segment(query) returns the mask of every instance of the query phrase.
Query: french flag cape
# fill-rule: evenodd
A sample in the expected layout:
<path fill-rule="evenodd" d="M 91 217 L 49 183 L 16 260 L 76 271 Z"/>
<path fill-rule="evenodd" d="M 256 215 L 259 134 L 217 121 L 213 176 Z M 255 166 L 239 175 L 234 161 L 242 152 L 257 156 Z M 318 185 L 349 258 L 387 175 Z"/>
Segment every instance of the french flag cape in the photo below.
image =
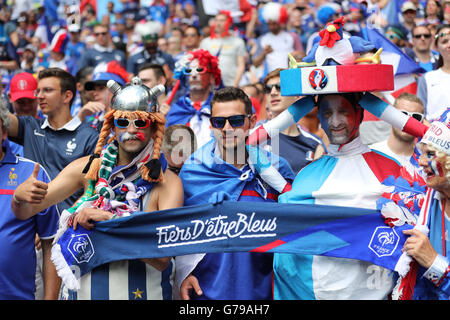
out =
<path fill-rule="evenodd" d="M 379 31 L 373 28 L 364 28 L 363 32 L 365 39 L 369 41 L 375 45 L 377 49 L 383 48 L 383 51 L 381 55 L 381 63 L 386 64 L 391 64 L 394 69 L 394 90 L 390 92 L 386 92 L 384 95 L 386 99 L 388 99 L 391 104 L 402 92 L 407 92 L 415 95 L 417 91 L 417 84 L 415 76 L 423 73 L 426 71 L 400 49 L 390 41 Z"/>
<path fill-rule="evenodd" d="M 212 93 L 200 107 L 197 111 L 193 106 L 192 102 L 188 96 L 186 95 L 181 98 L 177 101 L 171 105 L 171 108 L 166 118 L 167 120 L 166 127 L 176 124 L 188 124 L 193 116 L 196 115 L 200 118 L 202 114 L 210 116 L 210 102 L 212 98 Z M 205 113 L 204 107 L 208 109 L 209 113 Z"/>
<path fill-rule="evenodd" d="M 52 247 L 52 259 L 63 282 L 71 290 L 79 289 L 79 278 L 94 268 L 113 261 L 175 256 L 199 253 L 230 252 L 262 252 L 319 255 L 364 260 L 391 270 L 396 270 L 397 263 L 402 254 L 401 250 L 406 238 L 402 233 L 403 229 L 412 227 L 407 225 L 392 228 L 386 225 L 378 210 L 322 205 L 223 201 L 214 205 L 209 203 L 147 213 L 139 211 L 130 216 L 96 223 L 92 230 L 87 230 L 79 226 L 76 231 L 69 227 Z"/>

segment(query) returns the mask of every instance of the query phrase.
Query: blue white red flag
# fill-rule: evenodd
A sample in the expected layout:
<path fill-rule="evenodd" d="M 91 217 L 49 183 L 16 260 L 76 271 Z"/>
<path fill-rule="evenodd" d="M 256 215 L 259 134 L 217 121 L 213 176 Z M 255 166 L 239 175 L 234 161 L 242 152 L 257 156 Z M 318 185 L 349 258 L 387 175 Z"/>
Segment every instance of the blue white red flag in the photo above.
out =
<path fill-rule="evenodd" d="M 202 204 L 148 213 L 139 212 L 130 216 L 96 223 L 92 230 L 86 230 L 79 226 L 76 231 L 69 227 L 52 248 L 52 259 L 56 266 L 59 274 L 68 288 L 74 290 L 79 289 L 79 283 L 77 279 L 96 267 L 113 261 L 186 255 L 197 253 L 232 252 L 274 252 L 341 257 L 368 261 L 394 271 L 406 238 L 402 233 L 402 229 L 412 227 L 407 225 L 392 228 L 386 225 L 379 211 L 359 208 L 304 204 L 286 204 L 261 202 L 225 201 L 217 204 Z"/>

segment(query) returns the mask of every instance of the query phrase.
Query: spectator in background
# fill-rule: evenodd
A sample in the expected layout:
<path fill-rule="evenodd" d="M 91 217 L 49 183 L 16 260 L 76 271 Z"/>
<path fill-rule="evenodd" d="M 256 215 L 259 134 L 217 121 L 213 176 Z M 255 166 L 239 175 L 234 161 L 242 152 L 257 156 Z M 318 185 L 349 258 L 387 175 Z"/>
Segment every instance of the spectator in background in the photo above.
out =
<path fill-rule="evenodd" d="M 427 24 L 432 24 L 437 25 L 441 24 L 442 18 L 442 6 L 439 0 L 428 0 L 426 4 L 425 11 L 425 18 L 424 23 Z"/>
<path fill-rule="evenodd" d="M 201 38 L 201 36 L 198 28 L 194 26 L 189 26 L 185 29 L 183 39 L 183 48 L 185 52 L 192 51 L 198 49 L 200 44 Z"/>
<path fill-rule="evenodd" d="M 431 49 L 431 45 L 433 41 L 431 31 L 424 25 L 413 27 L 412 34 L 412 48 L 405 48 L 405 53 L 410 57 L 421 67 L 428 71 L 436 69 L 439 57 L 439 53 Z"/>
<path fill-rule="evenodd" d="M 119 63 L 115 61 L 113 61 L 106 63 L 101 63 L 96 67 L 94 69 L 92 75 L 92 80 L 84 82 L 84 90 L 92 92 L 92 100 L 83 105 L 77 115 L 80 120 L 100 132 L 104 121 L 104 116 L 110 109 L 112 96 L 113 96 L 112 92 L 107 88 L 107 82 L 110 80 L 114 80 L 121 86 L 129 82 L 130 78 L 129 75 Z"/>
<path fill-rule="evenodd" d="M 71 112 L 72 116 L 76 116 L 82 107 L 83 106 L 93 99 L 92 91 L 87 90 L 86 91 L 84 87 L 86 82 L 92 81 L 92 75 L 94 68 L 92 67 L 85 67 L 77 72 L 75 76 L 77 93 L 73 105 L 72 103 Z"/>
<path fill-rule="evenodd" d="M 407 36 L 408 32 L 402 25 L 398 24 L 394 24 L 387 27 L 385 33 L 386 38 L 388 38 L 391 42 L 397 46 L 403 51 L 408 44 Z"/>
<path fill-rule="evenodd" d="M 388 139 L 371 145 L 369 148 L 380 151 L 389 156 L 397 160 L 407 171 L 414 179 L 414 181 L 419 181 L 421 186 L 425 185 L 424 175 L 422 169 L 419 165 L 418 161 L 420 156 L 420 152 L 418 148 L 416 148 L 416 137 L 408 134 L 394 127 L 393 126 Z M 393 106 L 422 123 L 424 119 L 424 107 L 422 101 L 415 95 L 406 92 L 402 93 L 395 101 Z"/>
<path fill-rule="evenodd" d="M 14 114 L 18 116 L 31 116 L 36 118 L 38 117 L 36 93 L 35 92 L 37 88 L 37 81 L 32 74 L 26 72 L 22 72 L 15 75 L 11 80 L 10 85 L 10 89 L 8 93 L 8 97 L 12 105 L 14 110 Z"/>
<path fill-rule="evenodd" d="M 197 150 L 197 143 L 195 135 L 191 128 L 189 126 L 178 124 L 167 127 L 164 133 L 163 145 L 162 143 L 161 149 L 165 156 L 167 160 L 168 164 L 168 168 L 173 172 L 178 175 L 185 161 L 189 158 L 191 154 Z"/>
<path fill-rule="evenodd" d="M 418 78 L 418 84 L 417 95 L 422 101 L 425 107 L 425 116 L 427 120 L 431 121 L 441 115 L 450 102 L 450 80 L 450 25 L 440 25 L 437 29 L 434 43 L 440 55 L 438 62 L 437 69 L 428 72 Z"/>
<path fill-rule="evenodd" d="M 25 72 L 20 72 L 11 79 L 9 92 L 8 93 L 8 98 L 13 109 L 13 114 L 17 116 L 29 116 L 40 119 L 43 115 L 38 113 L 38 105 L 36 97 L 37 81 L 32 74 Z M 10 147 L 13 154 L 23 157 L 24 155 L 22 145 L 9 141 Z"/>
<path fill-rule="evenodd" d="M 177 61 L 184 55 L 184 53 L 182 49 L 182 38 L 177 35 L 171 35 L 167 40 L 168 46 L 167 51 L 172 57 L 175 63 Z"/>
<path fill-rule="evenodd" d="M 172 78 L 172 70 L 174 70 L 174 62 L 171 55 L 161 50 L 158 45 L 158 40 L 163 27 L 159 22 L 153 21 L 149 21 L 147 22 L 139 22 L 135 28 L 135 32 L 141 36 L 143 47 L 137 52 L 129 57 L 127 63 L 127 72 L 133 75 L 137 75 L 139 66 L 145 63 L 153 63 L 162 65 L 168 78 Z"/>
<path fill-rule="evenodd" d="M 70 71 L 74 76 L 78 71 L 78 62 L 81 56 L 86 49 L 86 44 L 80 39 L 81 31 L 80 26 L 76 24 L 70 24 L 68 27 L 69 37 L 69 41 L 67 44 L 65 51 L 65 55 L 67 60 L 67 65 L 68 63 Z"/>
<path fill-rule="evenodd" d="M 228 12 L 224 11 L 220 11 L 215 17 L 211 29 L 211 33 L 209 37 L 203 39 L 200 44 L 200 48 L 207 50 L 213 55 L 219 58 L 219 67 L 222 72 L 222 81 L 225 86 L 231 86 L 238 87 L 245 70 L 245 65 L 247 57 L 247 53 L 245 43 L 240 37 L 230 34 L 230 29 L 233 23 L 232 18 Z"/>
<path fill-rule="evenodd" d="M 285 29 L 288 16 L 287 15 L 286 9 L 277 3 L 267 3 L 262 9 L 262 17 L 267 24 L 270 31 L 258 38 L 260 47 L 260 55 L 257 54 L 252 63 L 258 68 L 262 63 L 265 66 L 266 74 L 278 68 L 288 68 L 288 58 L 287 54 L 290 53 L 299 61 L 304 55 L 304 51 L 299 37 L 294 33 L 285 31 Z"/>
<path fill-rule="evenodd" d="M 416 24 L 417 12 L 417 8 L 412 2 L 408 1 L 407 1 L 402 5 L 401 9 L 403 20 L 402 25 L 408 32 L 406 35 L 409 41 L 411 41 L 411 33 Z"/>
<path fill-rule="evenodd" d="M 139 70 L 137 76 L 142 80 L 142 84 L 148 87 L 148 88 L 152 88 L 157 85 L 164 85 L 166 88 L 167 80 L 163 67 L 161 65 L 150 63 L 145 63 L 139 67 Z M 160 106 L 160 112 L 166 116 L 170 109 L 169 105 L 165 104 L 167 97 L 165 93 L 163 93 L 158 96 L 158 102 Z"/>
<path fill-rule="evenodd" d="M 167 121 L 166 126 L 170 126 L 174 124 L 181 124 L 190 126 L 195 133 L 199 148 L 211 139 L 210 123 L 211 109 L 210 103 L 215 89 L 220 86 L 221 71 L 218 65 L 218 61 L 217 57 L 213 56 L 207 50 L 199 49 L 189 53 L 193 56 L 188 58 L 184 67 L 183 72 L 186 76 L 186 80 L 188 83 L 187 93 L 171 105 L 170 110 L 166 117 Z"/>
<path fill-rule="evenodd" d="M 445 24 L 450 24 L 450 0 L 444 0 L 443 3 L 443 19 L 442 23 Z"/>
<path fill-rule="evenodd" d="M 88 48 L 81 56 L 79 61 L 78 68 L 81 69 L 87 66 L 95 67 L 101 62 L 105 62 L 116 61 L 123 66 L 127 65 L 126 64 L 126 58 L 124 52 L 116 49 L 111 45 L 111 36 L 109 30 L 109 26 L 104 24 L 96 24 L 93 28 L 93 34 L 95 37 L 95 43 L 92 48 Z"/>
<path fill-rule="evenodd" d="M 36 54 L 36 50 L 33 45 L 29 44 L 24 48 L 23 54 L 22 52 L 20 67 L 23 71 L 31 73 L 36 73 L 37 69 L 39 63 Z"/>

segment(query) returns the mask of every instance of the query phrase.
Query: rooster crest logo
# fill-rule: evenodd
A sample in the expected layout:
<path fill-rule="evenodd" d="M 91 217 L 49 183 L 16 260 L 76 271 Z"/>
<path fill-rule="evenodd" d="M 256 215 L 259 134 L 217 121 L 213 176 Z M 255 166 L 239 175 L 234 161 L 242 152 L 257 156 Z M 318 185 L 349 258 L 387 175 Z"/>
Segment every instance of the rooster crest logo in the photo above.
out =
<path fill-rule="evenodd" d="M 75 260 L 79 263 L 89 262 L 89 261 L 95 253 L 94 248 L 90 239 L 87 234 L 82 234 L 78 235 L 74 235 L 70 241 L 68 245 L 68 249 L 71 254 Z"/>
<path fill-rule="evenodd" d="M 381 226 L 376 228 L 373 234 L 368 247 L 379 257 L 388 256 L 392 255 L 396 249 L 398 245 L 400 239 L 396 231 L 388 226 Z"/>

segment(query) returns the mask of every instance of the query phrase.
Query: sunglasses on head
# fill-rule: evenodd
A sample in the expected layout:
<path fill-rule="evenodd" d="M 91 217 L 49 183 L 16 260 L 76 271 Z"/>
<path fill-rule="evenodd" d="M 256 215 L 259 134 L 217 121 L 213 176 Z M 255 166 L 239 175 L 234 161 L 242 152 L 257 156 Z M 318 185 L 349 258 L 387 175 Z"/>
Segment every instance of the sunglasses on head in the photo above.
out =
<path fill-rule="evenodd" d="M 430 39 L 431 38 L 431 34 L 416 34 L 418 35 L 414 35 L 412 36 L 416 39 L 419 39 L 423 37 L 426 39 Z"/>
<path fill-rule="evenodd" d="M 267 93 L 267 94 L 272 92 L 272 88 L 275 87 L 277 91 L 280 91 L 281 87 L 279 83 L 278 84 L 266 85 L 264 87 L 264 92 Z"/>
<path fill-rule="evenodd" d="M 131 120 L 124 118 L 117 118 L 119 119 L 114 119 L 114 123 L 115 127 L 122 129 L 128 128 L 130 124 L 132 121 L 136 129 L 143 129 L 149 127 L 149 126 L 151 122 L 149 119 L 142 120 L 144 119 L 137 119 Z"/>
<path fill-rule="evenodd" d="M 422 121 L 424 117 L 424 115 L 420 113 L 416 112 L 410 112 L 402 110 L 401 111 L 401 112 L 415 119 L 420 122 L 422 122 Z"/>
<path fill-rule="evenodd" d="M 225 125 L 227 120 L 233 128 L 243 126 L 245 122 L 245 118 L 250 117 L 250 115 L 232 115 L 234 116 L 224 117 L 211 117 L 210 120 L 211 125 L 215 128 L 222 129 Z"/>

